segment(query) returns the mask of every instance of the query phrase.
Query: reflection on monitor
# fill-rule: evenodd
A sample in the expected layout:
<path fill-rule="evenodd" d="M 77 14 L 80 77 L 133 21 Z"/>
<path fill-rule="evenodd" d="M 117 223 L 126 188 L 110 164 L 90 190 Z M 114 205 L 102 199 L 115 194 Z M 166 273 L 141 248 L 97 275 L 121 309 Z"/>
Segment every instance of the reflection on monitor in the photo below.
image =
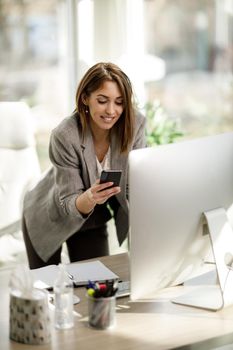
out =
<path fill-rule="evenodd" d="M 190 278 L 199 274 L 204 263 L 206 255 L 215 247 L 214 256 L 218 258 L 220 268 L 226 268 L 224 279 L 229 273 L 229 269 L 226 265 L 226 256 L 230 264 L 233 260 L 233 132 L 165 145 L 131 151 L 129 159 L 130 171 L 130 248 L 131 300 L 143 299 L 149 294 L 165 287 L 179 284 Z M 213 232 L 212 236 L 202 228 L 206 228 L 203 218 L 207 221 L 208 227 Z M 223 244 L 224 248 L 219 248 L 219 242 Z M 218 307 L 222 307 L 221 301 Z"/>

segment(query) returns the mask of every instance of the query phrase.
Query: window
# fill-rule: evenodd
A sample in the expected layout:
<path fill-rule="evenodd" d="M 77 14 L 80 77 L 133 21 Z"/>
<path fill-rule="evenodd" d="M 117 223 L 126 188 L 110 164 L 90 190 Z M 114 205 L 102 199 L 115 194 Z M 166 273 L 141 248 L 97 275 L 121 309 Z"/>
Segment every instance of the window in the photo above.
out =
<path fill-rule="evenodd" d="M 159 100 L 170 118 L 180 118 L 185 137 L 193 137 L 233 130 L 233 84 L 232 68 L 233 60 L 233 3 L 229 0 L 204 0 L 200 1 L 170 0 L 144 0 L 145 48 L 148 55 L 162 59 L 165 64 L 165 75 L 160 79 L 145 82 L 147 97 L 150 101 Z"/>

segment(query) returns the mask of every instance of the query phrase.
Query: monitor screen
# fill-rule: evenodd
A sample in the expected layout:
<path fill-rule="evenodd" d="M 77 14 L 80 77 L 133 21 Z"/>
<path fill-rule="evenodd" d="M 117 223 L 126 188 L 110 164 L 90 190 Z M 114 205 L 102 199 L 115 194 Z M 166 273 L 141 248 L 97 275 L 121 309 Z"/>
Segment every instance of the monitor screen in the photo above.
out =
<path fill-rule="evenodd" d="M 199 274 L 206 258 L 211 249 L 209 234 L 203 235 L 203 212 L 210 211 L 217 208 L 224 208 L 231 227 L 233 227 L 233 132 L 190 140 L 182 141 L 178 143 L 158 146 L 131 151 L 129 156 L 130 206 L 130 263 L 131 285 L 131 299 L 136 300 L 165 287 L 179 284 L 190 278 Z"/>

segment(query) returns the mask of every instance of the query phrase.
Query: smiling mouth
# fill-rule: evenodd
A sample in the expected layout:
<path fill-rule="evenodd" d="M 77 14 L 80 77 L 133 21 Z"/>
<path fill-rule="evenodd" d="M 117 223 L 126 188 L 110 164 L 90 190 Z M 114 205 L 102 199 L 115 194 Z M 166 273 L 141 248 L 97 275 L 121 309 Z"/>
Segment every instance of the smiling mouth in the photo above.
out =
<path fill-rule="evenodd" d="M 113 117 L 101 116 L 101 120 L 102 118 L 105 122 L 109 122 L 108 123 L 113 121 L 115 118 L 116 117 Z"/>

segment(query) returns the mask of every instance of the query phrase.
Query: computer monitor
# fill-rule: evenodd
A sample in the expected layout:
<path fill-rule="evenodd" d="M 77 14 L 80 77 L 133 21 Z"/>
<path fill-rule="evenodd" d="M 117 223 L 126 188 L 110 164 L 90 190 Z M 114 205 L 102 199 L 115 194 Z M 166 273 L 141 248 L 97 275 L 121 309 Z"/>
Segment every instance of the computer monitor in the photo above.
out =
<path fill-rule="evenodd" d="M 233 260 L 233 132 L 182 141 L 177 143 L 150 147 L 131 151 L 129 157 L 129 177 L 130 191 L 129 195 L 130 215 L 130 256 L 131 300 L 143 299 L 148 295 L 163 288 L 179 284 L 194 276 L 198 275 L 202 270 L 206 255 L 213 251 L 214 260 L 218 259 L 219 275 L 222 288 L 229 274 L 229 265 Z M 220 301 L 212 309 L 221 308 L 225 302 Z M 233 289 L 229 290 L 233 297 Z"/>

